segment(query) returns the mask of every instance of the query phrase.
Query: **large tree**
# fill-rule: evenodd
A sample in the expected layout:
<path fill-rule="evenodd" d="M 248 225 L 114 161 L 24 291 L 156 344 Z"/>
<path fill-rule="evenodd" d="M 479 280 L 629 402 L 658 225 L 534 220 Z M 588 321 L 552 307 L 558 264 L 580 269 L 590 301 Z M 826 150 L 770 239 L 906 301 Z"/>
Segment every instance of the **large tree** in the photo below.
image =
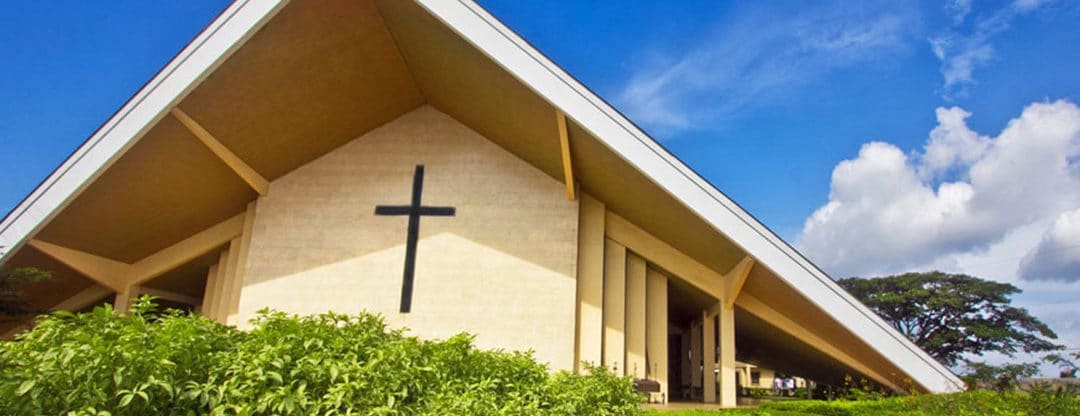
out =
<path fill-rule="evenodd" d="M 1052 341 L 1058 337 L 1047 325 L 1028 313 L 1025 309 L 1012 306 L 1010 297 L 1021 291 L 1011 284 L 989 281 L 968 275 L 930 272 L 926 273 L 912 273 L 867 279 L 851 278 L 839 280 L 839 284 L 893 325 L 897 329 L 943 364 L 954 366 L 966 355 L 994 351 L 1010 356 L 1018 352 L 1044 352 L 1064 348 Z"/>

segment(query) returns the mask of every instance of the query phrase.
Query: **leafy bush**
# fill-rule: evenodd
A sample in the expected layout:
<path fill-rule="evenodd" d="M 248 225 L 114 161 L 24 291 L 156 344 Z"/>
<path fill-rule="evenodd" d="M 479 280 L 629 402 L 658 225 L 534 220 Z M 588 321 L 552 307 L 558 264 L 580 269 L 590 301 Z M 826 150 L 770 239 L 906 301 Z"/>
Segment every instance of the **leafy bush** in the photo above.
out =
<path fill-rule="evenodd" d="M 616 377 L 601 368 L 590 368 L 585 376 L 562 372 L 552 375 L 528 353 L 476 350 L 469 335 L 459 335 L 443 341 L 426 341 L 387 329 L 380 317 L 368 314 L 353 316 L 334 314 L 300 317 L 267 311 L 261 312 L 250 332 L 241 332 L 197 315 L 171 311 L 155 316 L 152 302 L 142 298 L 129 315 L 120 316 L 106 306 L 84 314 L 59 313 L 41 318 L 39 325 L 13 342 L 0 343 L 0 414 L 67 414 L 84 415 L 209 414 L 220 415 L 315 414 L 427 415 L 432 414 L 505 415 L 635 415 L 640 399 L 628 378 Z"/>
<path fill-rule="evenodd" d="M 38 326 L 14 342 L 5 342 L 0 345 L 0 414 L 61 414 L 67 411 L 86 411 L 93 414 L 89 409 L 113 409 L 115 414 L 182 414 L 198 408 L 182 391 L 186 384 L 196 380 L 206 380 L 214 366 L 214 355 L 228 350 L 238 337 L 235 332 L 206 318 L 170 312 L 157 316 L 150 312 L 154 305 L 144 299 L 136 303 L 133 313 L 120 316 L 107 306 L 82 314 L 58 312 L 40 320 Z"/>

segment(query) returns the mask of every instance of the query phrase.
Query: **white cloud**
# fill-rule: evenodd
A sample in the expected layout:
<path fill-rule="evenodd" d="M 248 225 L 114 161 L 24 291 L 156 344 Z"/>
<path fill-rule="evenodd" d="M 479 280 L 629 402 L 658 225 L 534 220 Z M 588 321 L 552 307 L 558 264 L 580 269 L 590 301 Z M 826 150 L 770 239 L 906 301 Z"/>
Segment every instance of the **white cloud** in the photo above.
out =
<path fill-rule="evenodd" d="M 971 130 L 964 121 L 970 114 L 960 108 L 938 109 L 938 123 L 921 152 L 910 155 L 893 145 L 880 142 L 865 143 L 856 158 L 839 163 L 833 171 L 829 201 L 807 219 L 797 244 L 812 259 L 836 277 L 879 275 L 921 268 L 979 268 L 979 262 L 996 261 L 1009 265 L 1008 273 L 1000 273 L 1002 280 L 1014 280 L 1020 258 L 1039 244 L 1039 237 L 1061 213 L 1080 208 L 1080 108 L 1068 101 L 1031 104 L 996 137 L 983 136 Z M 939 179 L 948 172 L 955 180 Z M 993 252 L 997 259 L 985 256 Z"/>
<path fill-rule="evenodd" d="M 1025 256 L 1019 267 L 1020 278 L 1026 280 L 1055 280 L 1072 282 L 1080 281 L 1080 209 L 1075 209 L 1061 214 L 1047 231 L 1038 245 Z"/>
<path fill-rule="evenodd" d="M 919 167 L 920 176 L 931 179 L 946 172 L 953 167 L 966 167 L 983 156 L 990 144 L 990 139 L 979 135 L 966 126 L 965 120 L 972 114 L 958 107 L 954 107 L 949 109 L 941 108 L 936 109 L 938 126 L 931 131 L 929 140 L 922 158 L 922 163 Z"/>
<path fill-rule="evenodd" d="M 946 31 L 928 40 L 932 51 L 941 62 L 941 70 L 944 80 L 943 92 L 946 99 L 965 95 L 968 87 L 976 83 L 974 73 L 976 69 L 994 59 L 995 53 L 992 41 L 995 36 L 1009 29 L 1016 18 L 1039 9 L 1054 0 L 1017 0 L 984 17 L 975 19 L 971 25 L 961 25 L 972 11 L 970 0 L 952 0 L 945 3 L 945 12 L 953 19 L 953 25 Z"/>
<path fill-rule="evenodd" d="M 697 46 L 685 51 L 664 51 L 645 61 L 614 100 L 628 115 L 661 135 L 711 125 L 759 103 L 787 94 L 792 88 L 814 79 L 831 70 L 893 53 L 906 45 L 913 18 L 911 10 L 887 3 L 854 5 L 844 2 L 837 3 L 796 14 L 783 10 L 745 9 L 718 25 L 718 29 Z"/>

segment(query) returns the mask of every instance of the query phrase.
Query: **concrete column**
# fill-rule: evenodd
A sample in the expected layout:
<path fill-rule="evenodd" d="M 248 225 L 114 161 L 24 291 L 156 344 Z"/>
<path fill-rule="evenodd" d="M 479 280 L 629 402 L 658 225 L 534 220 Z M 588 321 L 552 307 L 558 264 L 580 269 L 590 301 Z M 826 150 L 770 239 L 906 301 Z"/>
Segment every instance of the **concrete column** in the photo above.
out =
<path fill-rule="evenodd" d="M 715 369 L 716 365 L 715 324 L 716 325 L 715 316 L 711 316 L 707 312 L 703 312 L 702 316 L 703 350 L 703 394 L 704 402 L 709 403 L 715 403 L 717 399 L 716 395 L 717 387 L 717 381 Z"/>
<path fill-rule="evenodd" d="M 588 362 L 594 365 L 602 365 L 603 308 L 604 238 L 605 206 L 588 194 L 581 193 L 579 200 L 578 255 L 577 270 L 577 322 L 576 329 L 574 370 L 580 372 L 582 368 L 582 362 Z"/>
<path fill-rule="evenodd" d="M 735 334 L 734 307 L 725 307 L 720 307 L 720 313 L 718 314 L 720 335 L 720 357 L 719 362 L 720 374 L 720 404 L 724 407 L 735 407 L 737 402 L 736 396 L 735 365 Z"/>
<path fill-rule="evenodd" d="M 216 319 L 222 323 L 227 323 L 229 314 L 237 306 L 232 302 L 238 302 L 239 298 L 239 292 L 242 288 L 237 281 L 242 241 L 241 237 L 237 237 L 230 242 L 226 258 L 222 268 L 221 279 L 221 292 L 218 298 L 218 306 Z"/>
<path fill-rule="evenodd" d="M 646 361 L 648 370 L 647 377 L 660 383 L 662 396 L 666 398 L 670 398 L 668 377 L 669 355 L 668 349 L 667 280 L 666 276 L 654 270 L 648 269 L 646 277 Z"/>
<path fill-rule="evenodd" d="M 204 316 L 213 318 L 214 306 L 216 302 L 216 297 L 220 294 L 216 289 L 219 282 L 219 266 L 216 264 L 212 264 L 209 268 L 207 275 L 207 279 L 204 291 L 202 304 L 199 309 Z"/>
<path fill-rule="evenodd" d="M 693 386 L 693 380 L 692 361 L 690 358 L 692 351 L 692 328 L 682 331 L 680 335 L 681 339 L 680 364 L 681 371 L 680 372 L 681 376 L 680 380 L 681 384 L 680 387 L 685 386 Z"/>
<path fill-rule="evenodd" d="M 625 357 L 626 353 L 625 345 L 626 341 L 625 332 L 626 310 L 626 251 L 625 247 L 611 239 L 606 239 L 605 244 L 604 288 L 603 309 L 604 332 L 603 347 L 603 362 L 604 366 L 615 371 L 617 375 L 626 375 Z"/>
<path fill-rule="evenodd" d="M 225 249 L 220 253 L 218 262 L 216 265 L 216 277 L 212 288 L 208 285 L 207 290 L 210 294 L 211 302 L 204 311 L 204 315 L 219 322 L 223 323 L 222 310 L 225 303 L 225 286 L 227 279 L 227 268 L 230 249 Z"/>
<path fill-rule="evenodd" d="M 240 302 L 242 292 L 244 288 L 244 277 L 246 274 L 247 261 L 250 249 L 258 200 L 248 204 L 245 216 L 243 231 L 239 239 L 237 253 L 236 267 L 229 291 L 230 295 L 228 302 L 228 308 L 225 318 L 227 324 L 232 325 L 238 325 L 238 309 Z"/>
<path fill-rule="evenodd" d="M 139 286 L 129 286 L 124 290 L 116 293 L 113 307 L 115 312 L 126 314 L 130 309 L 132 302 L 138 295 Z"/>
<path fill-rule="evenodd" d="M 646 361 L 646 261 L 633 253 L 628 253 L 626 265 L 626 325 L 625 329 L 626 339 L 626 375 L 636 378 L 645 378 L 647 372 Z"/>
<path fill-rule="evenodd" d="M 691 343 L 690 347 L 691 353 L 690 361 L 691 371 L 691 387 L 701 388 L 703 379 L 702 370 L 703 344 L 702 327 L 700 322 L 696 321 L 691 324 Z"/>

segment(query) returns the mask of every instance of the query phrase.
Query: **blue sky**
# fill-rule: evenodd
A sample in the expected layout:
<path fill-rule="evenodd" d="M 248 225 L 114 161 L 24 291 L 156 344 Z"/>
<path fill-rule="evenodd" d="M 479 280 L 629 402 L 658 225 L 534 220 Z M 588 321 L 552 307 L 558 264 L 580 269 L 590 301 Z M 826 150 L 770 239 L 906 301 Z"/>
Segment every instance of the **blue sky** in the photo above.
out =
<path fill-rule="evenodd" d="M 666 147 L 835 277 L 933 269 L 969 273 L 1015 284 L 1026 291 L 1017 301 L 1051 324 L 1073 348 L 1080 342 L 1080 211 L 1080 19 L 1080 3 L 1062 0 L 888 2 L 884 1 L 676 2 L 532 2 L 480 0 L 482 5 L 663 143 Z M 223 8 L 225 1 L 183 2 L 117 1 L 104 8 L 92 3 L 69 1 L 60 6 L 33 2 L 5 2 L 0 18 L 0 121 L 0 160 L 7 177 L 0 184 L 0 211 L 11 209 Z"/>

